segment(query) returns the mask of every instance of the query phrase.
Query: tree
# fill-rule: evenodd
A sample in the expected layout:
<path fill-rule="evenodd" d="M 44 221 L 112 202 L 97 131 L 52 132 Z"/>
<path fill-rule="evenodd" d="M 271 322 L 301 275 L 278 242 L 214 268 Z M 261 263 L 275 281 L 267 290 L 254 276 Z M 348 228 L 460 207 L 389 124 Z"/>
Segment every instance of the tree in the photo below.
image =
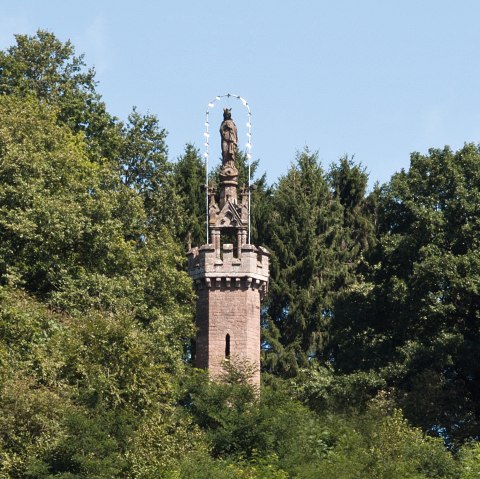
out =
<path fill-rule="evenodd" d="M 339 416 L 330 416 L 322 417 L 323 426 L 329 434 L 331 447 L 324 461 L 317 465 L 306 466 L 303 473 L 305 478 L 335 478 L 350 479 L 361 477 L 376 479 L 401 479 L 454 478 L 458 477 L 458 468 L 449 452 L 440 439 L 427 437 L 418 429 L 410 426 L 399 410 L 391 409 L 392 405 L 381 397 L 371 403 L 365 413 L 358 416 L 343 417 Z"/>
<path fill-rule="evenodd" d="M 279 182 L 272 196 L 268 245 L 272 253 L 270 292 L 266 311 L 264 365 L 269 370 L 295 375 L 298 368 L 306 366 L 309 359 L 322 356 L 331 315 L 332 301 L 335 294 L 343 285 L 346 279 L 348 256 L 342 251 L 343 223 L 341 203 L 332 194 L 327 183 L 324 172 L 318 162 L 317 156 L 307 150 L 298 155 L 296 162 Z"/>
<path fill-rule="evenodd" d="M 185 379 L 183 405 L 204 432 L 211 445 L 213 458 L 227 460 L 234 460 L 238 463 L 246 459 L 253 465 L 260 463 L 271 464 L 272 468 L 278 468 L 290 472 L 293 477 L 307 463 L 325 456 L 326 446 L 322 441 L 322 431 L 315 415 L 304 406 L 289 396 L 286 383 L 272 378 L 268 384 L 263 384 L 260 398 L 247 380 L 249 368 L 244 365 L 227 365 L 223 383 L 211 383 L 204 372 L 195 371 Z"/>
<path fill-rule="evenodd" d="M 338 198 L 343 208 L 343 225 L 347 234 L 344 239 L 343 247 L 351 252 L 354 258 L 357 259 L 375 243 L 375 231 L 372 210 L 372 198 L 366 196 L 366 192 L 368 181 L 368 175 L 361 164 L 355 164 L 353 160 L 347 156 L 341 157 L 338 163 L 330 165 L 330 169 L 328 173 L 328 179 L 332 189 L 335 198 Z M 353 267 L 357 266 L 357 261 L 351 263 Z"/>
<path fill-rule="evenodd" d="M 461 479 L 474 479 L 479 476 L 480 472 L 480 443 L 476 442 L 474 442 L 465 445 L 460 452 L 459 456 L 461 465 Z"/>
<path fill-rule="evenodd" d="M 250 184 L 250 210 L 251 244 L 258 245 L 268 246 L 268 220 L 270 212 L 270 201 L 273 189 L 267 184 L 266 173 L 259 175 L 260 159 L 250 161 L 250 173 L 249 170 L 249 161 L 244 151 L 238 150 L 236 156 L 235 164 L 239 172 L 238 182 L 240 186 Z"/>
<path fill-rule="evenodd" d="M 114 169 L 89 161 L 82 135 L 72 133 L 67 127 L 56 122 L 55 110 L 48 106 L 39 104 L 36 99 L 20 100 L 13 96 L 1 96 L 0 109 L 3 121 L 0 131 L 0 239 L 0 272 L 1 282 L 20 286 L 64 310 L 87 310 L 134 311 L 142 322 L 148 323 L 164 316 L 188 336 L 192 303 L 192 293 L 188 275 L 180 270 L 184 260 L 167 227 L 162 227 L 151 233 L 144 211 L 142 197 L 133 189 L 122 184 Z"/>
<path fill-rule="evenodd" d="M 71 278 L 78 278 L 92 273 L 108 276 L 124 274 L 131 269 L 136 243 L 141 233 L 143 214 L 139 200 L 127 190 L 113 186 L 117 181 L 111 170 L 89 161 L 81 134 L 72 134 L 68 127 L 56 124 L 56 110 L 42 105 L 35 99 L 18 99 L 13 96 L 3 96 L 0 100 L 0 109 L 3 120 L 0 130 L 1 160 L 0 209 L 1 213 L 0 234 L 2 244 L 0 248 L 0 270 L 4 281 L 16 282 L 43 296 L 61 291 Z M 114 265 L 111 260 L 110 253 L 117 259 Z"/>
<path fill-rule="evenodd" d="M 185 374 L 181 355 L 181 338 L 175 336 L 180 318 L 172 318 L 170 322 L 160 319 L 145 327 L 131 314 L 115 314 L 88 310 L 76 315 L 56 312 L 25 293 L 10 287 L 0 287 L 0 477 L 41 477 L 152 477 L 141 472 L 168 468 L 177 463 L 179 451 L 195 451 L 206 447 L 201 435 L 193 434 L 191 421 L 176 412 L 176 378 Z"/>
<path fill-rule="evenodd" d="M 119 140 L 119 125 L 115 118 L 108 114 L 100 96 L 96 91 L 95 72 L 93 68 L 86 69 L 83 56 L 76 56 L 74 48 L 70 41 L 63 43 L 56 38 L 54 34 L 44 30 L 38 30 L 34 36 L 15 34 L 16 44 L 4 52 L 0 52 L 0 93 L 24 97 L 33 95 L 42 102 L 58 107 L 58 121 L 68 126 L 75 132 L 84 132 L 89 148 L 89 153 L 97 162 L 103 157 L 111 157 L 116 150 Z"/>
<path fill-rule="evenodd" d="M 128 119 L 128 123 L 123 127 L 118 159 L 120 174 L 123 183 L 138 193 L 142 199 L 150 231 L 160 230 L 161 226 L 167 226 L 174 234 L 176 229 L 182 229 L 183 215 L 175 188 L 173 173 L 173 166 L 168 160 L 168 149 L 166 143 L 166 130 L 161 128 L 157 117 L 151 114 L 141 115 L 134 108 Z"/>
<path fill-rule="evenodd" d="M 174 165 L 174 175 L 177 194 L 179 195 L 183 211 L 184 219 L 182 227 L 178 232 L 179 238 L 186 249 L 189 243 L 193 245 L 203 245 L 206 241 L 206 207 L 205 178 L 205 166 L 201 158 L 198 150 L 191 144 L 187 144 L 184 153 Z"/>
<path fill-rule="evenodd" d="M 480 307 L 478 246 L 480 239 L 480 214 L 478 208 L 480 197 L 480 152 L 478 146 L 470 144 L 458 151 L 431 149 L 428 155 L 412 154 L 410 171 L 397 173 L 381 191 L 379 202 L 379 242 L 370 259 L 369 282 L 351 289 L 339 303 L 336 311 L 333 329 L 336 343 L 335 364 L 343 372 L 374 370 L 387 380 L 387 384 L 394 389 L 399 404 L 403 407 L 408 418 L 425 430 L 440 434 L 450 441 L 479 436 L 480 430 L 480 360 L 478 314 Z"/>

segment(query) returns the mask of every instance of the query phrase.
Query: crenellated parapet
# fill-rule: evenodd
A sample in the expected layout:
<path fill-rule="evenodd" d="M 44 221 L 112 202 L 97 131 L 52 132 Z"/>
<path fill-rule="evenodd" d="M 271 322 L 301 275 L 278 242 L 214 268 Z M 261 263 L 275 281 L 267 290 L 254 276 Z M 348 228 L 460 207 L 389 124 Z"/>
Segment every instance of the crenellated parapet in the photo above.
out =
<path fill-rule="evenodd" d="M 197 289 L 214 288 L 228 289 L 233 288 L 251 288 L 259 291 L 262 299 L 267 292 L 269 273 L 269 260 L 270 254 L 266 248 L 245 244 L 241 247 L 239 256 L 234 256 L 234 248 L 232 244 L 223 244 L 219 251 L 212 243 L 198 248 L 193 248 L 187 253 L 188 259 L 188 271 Z"/>

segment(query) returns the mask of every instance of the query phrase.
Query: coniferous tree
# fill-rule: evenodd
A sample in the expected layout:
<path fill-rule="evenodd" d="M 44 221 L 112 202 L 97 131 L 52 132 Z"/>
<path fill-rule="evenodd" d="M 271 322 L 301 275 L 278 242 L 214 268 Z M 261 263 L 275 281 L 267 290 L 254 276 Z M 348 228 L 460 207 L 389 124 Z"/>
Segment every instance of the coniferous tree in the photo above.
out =
<path fill-rule="evenodd" d="M 353 256 L 358 258 L 362 253 L 370 248 L 375 242 L 375 235 L 374 220 L 371 209 L 372 209 L 371 202 L 367 196 L 366 192 L 368 183 L 368 175 L 361 164 L 355 164 L 353 160 L 344 155 L 337 164 L 332 164 L 328 173 L 328 179 L 335 197 L 338 198 L 343 208 L 343 224 L 347 233 L 345 237 L 343 246 L 351 252 Z"/>
<path fill-rule="evenodd" d="M 307 150 L 298 155 L 297 160 L 285 176 L 281 177 L 272 197 L 270 220 L 268 224 L 269 234 L 269 247 L 272 253 L 271 278 L 269 297 L 265 317 L 264 332 L 265 340 L 264 363 L 267 369 L 290 375 L 308 364 L 309 358 L 322 357 L 332 310 L 333 295 L 344 285 L 347 269 L 347 259 L 341 249 L 343 233 L 342 205 L 332 194 L 316 155 Z"/>
<path fill-rule="evenodd" d="M 184 219 L 181 230 L 178 231 L 178 236 L 185 248 L 190 244 L 197 246 L 204 244 L 206 241 L 206 203 L 205 180 L 205 166 L 200 155 L 198 150 L 191 144 L 187 144 L 184 153 L 174 165 L 174 174 L 176 191 L 179 196 L 182 208 Z"/>
<path fill-rule="evenodd" d="M 268 246 L 268 236 L 267 229 L 270 199 L 272 193 L 272 189 L 267 183 L 266 172 L 259 176 L 260 160 L 258 159 L 250 162 L 250 173 L 249 170 L 248 159 L 246 155 L 242 150 L 237 150 L 235 163 L 239 172 L 239 178 L 238 182 L 240 187 L 250 185 L 250 210 L 251 244 L 258 245 Z M 250 174 L 250 182 L 249 179 L 249 172 Z"/>

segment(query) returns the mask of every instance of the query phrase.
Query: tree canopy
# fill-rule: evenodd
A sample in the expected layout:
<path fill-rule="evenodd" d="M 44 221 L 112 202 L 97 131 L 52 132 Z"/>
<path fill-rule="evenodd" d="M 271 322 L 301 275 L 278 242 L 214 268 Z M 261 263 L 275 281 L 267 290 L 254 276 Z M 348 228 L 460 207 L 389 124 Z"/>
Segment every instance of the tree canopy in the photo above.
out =
<path fill-rule="evenodd" d="M 472 479 L 479 476 L 480 398 L 480 257 L 480 146 L 468 143 L 456 153 L 448 147 L 412 154 L 410 168 L 369 192 L 366 169 L 347 155 L 325 169 L 311 150 L 300 151 L 286 174 L 269 186 L 258 161 L 252 163 L 252 243 L 268 247 L 272 256 L 270 289 L 262 309 L 262 387 L 260 397 L 248 382 L 248 371 L 227 363 L 224 382 L 214 383 L 192 365 L 195 296 L 186 270 L 185 247 L 205 242 L 205 170 L 197 148 L 189 143 L 175 163 L 168 158 L 168 135 L 157 116 L 134 109 L 124 122 L 109 113 L 99 93 L 94 69 L 87 67 L 70 42 L 62 42 L 49 32 L 40 30 L 33 36 L 17 35 L 13 46 L 0 53 L 0 386 L 0 479 L 166 478 L 316 479 L 320 478 L 437 479 Z M 247 181 L 247 163 L 243 151 L 236 152 L 241 184 Z"/>
<path fill-rule="evenodd" d="M 395 174 L 390 183 L 381 188 L 379 200 L 379 241 L 369 260 L 368 281 L 345 294 L 337 309 L 335 329 L 336 364 L 342 371 L 375 370 L 386 378 L 410 418 L 427 430 L 440 432 L 455 441 L 478 436 L 479 398 L 478 394 L 479 336 L 478 319 L 480 300 L 478 287 L 479 267 L 478 244 L 480 237 L 478 205 L 480 194 L 480 153 L 478 145 L 468 144 L 458 151 L 431 149 L 427 155 L 412 154 L 410 171 Z"/>

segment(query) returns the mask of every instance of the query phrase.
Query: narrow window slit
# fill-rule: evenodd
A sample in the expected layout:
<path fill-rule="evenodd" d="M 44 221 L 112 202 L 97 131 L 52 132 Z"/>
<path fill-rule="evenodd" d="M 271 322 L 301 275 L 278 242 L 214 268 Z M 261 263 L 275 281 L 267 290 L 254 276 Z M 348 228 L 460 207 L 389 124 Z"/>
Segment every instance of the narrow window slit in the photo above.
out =
<path fill-rule="evenodd" d="M 225 346 L 225 358 L 227 358 L 227 360 L 230 356 L 230 335 L 228 334 L 226 335 Z"/>

